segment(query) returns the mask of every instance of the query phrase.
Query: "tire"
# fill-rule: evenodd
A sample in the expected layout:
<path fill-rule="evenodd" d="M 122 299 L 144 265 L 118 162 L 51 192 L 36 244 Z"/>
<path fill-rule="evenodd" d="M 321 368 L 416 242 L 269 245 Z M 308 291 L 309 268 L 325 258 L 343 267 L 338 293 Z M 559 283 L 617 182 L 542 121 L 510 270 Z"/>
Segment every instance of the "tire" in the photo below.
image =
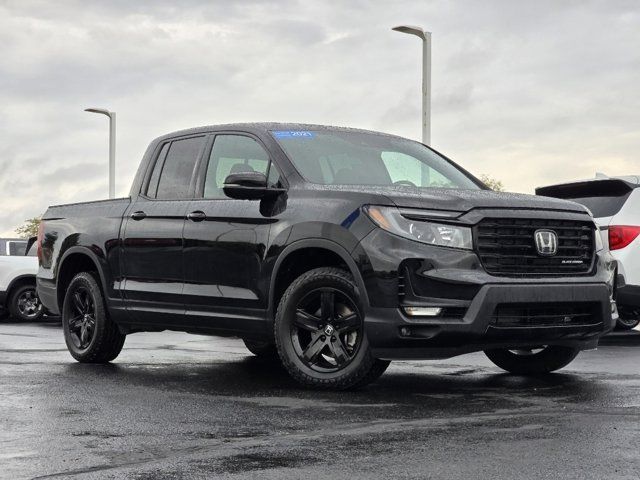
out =
<path fill-rule="evenodd" d="M 384 373 L 390 362 L 377 359 L 372 356 L 364 329 L 361 298 L 352 276 L 340 268 L 324 267 L 312 270 L 301 275 L 287 289 L 279 302 L 274 325 L 274 332 L 278 354 L 284 367 L 293 379 L 304 386 L 319 389 L 341 390 L 358 388 L 376 380 Z"/>
<path fill-rule="evenodd" d="M 10 317 L 22 321 L 36 321 L 42 318 L 44 311 L 42 304 L 39 299 L 36 292 L 36 286 L 32 284 L 27 284 L 15 288 L 11 294 L 9 299 L 8 306 Z"/>
<path fill-rule="evenodd" d="M 640 318 L 632 319 L 624 318 L 626 319 L 620 318 L 619 318 L 616 324 L 616 328 L 617 330 L 626 331 L 631 330 L 638 326 L 639 323 L 640 325 Z"/>
<path fill-rule="evenodd" d="M 263 342 L 255 340 L 243 339 L 243 341 L 247 349 L 254 355 L 262 359 L 269 360 L 279 359 L 275 344 L 268 342 Z"/>
<path fill-rule="evenodd" d="M 619 309 L 619 317 L 616 324 L 616 330 L 620 330 L 624 331 L 631 330 L 638 326 L 640 323 L 640 314 L 637 310 Z"/>
<path fill-rule="evenodd" d="M 486 356 L 497 366 L 511 373 L 523 375 L 532 375 L 545 374 L 562 368 L 569 364 L 576 357 L 580 350 L 575 348 L 558 346 L 544 346 L 541 350 L 536 352 L 537 349 L 523 350 L 494 349 L 485 351 Z"/>
<path fill-rule="evenodd" d="M 104 297 L 96 274 L 92 272 L 83 272 L 76 275 L 71 281 L 66 291 L 63 305 L 62 320 L 65 341 L 71 356 L 81 363 L 105 363 L 114 360 L 123 348 L 126 336 L 120 332 L 117 326 L 110 318 L 104 302 Z"/>

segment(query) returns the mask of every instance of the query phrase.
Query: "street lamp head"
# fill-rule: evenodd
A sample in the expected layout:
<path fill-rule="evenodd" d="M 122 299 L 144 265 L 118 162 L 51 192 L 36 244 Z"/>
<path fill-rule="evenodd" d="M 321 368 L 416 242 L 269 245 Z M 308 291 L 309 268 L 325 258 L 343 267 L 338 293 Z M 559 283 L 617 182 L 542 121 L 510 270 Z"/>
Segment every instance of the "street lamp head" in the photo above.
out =
<path fill-rule="evenodd" d="M 100 108 L 88 108 L 83 111 L 94 113 L 96 113 L 103 114 L 110 117 L 112 113 L 109 110 Z"/>
<path fill-rule="evenodd" d="M 427 39 L 426 38 L 427 34 L 422 28 L 417 26 L 402 25 L 398 26 L 392 28 L 392 30 L 397 31 L 402 33 L 411 34 L 417 36 L 423 40 Z"/>

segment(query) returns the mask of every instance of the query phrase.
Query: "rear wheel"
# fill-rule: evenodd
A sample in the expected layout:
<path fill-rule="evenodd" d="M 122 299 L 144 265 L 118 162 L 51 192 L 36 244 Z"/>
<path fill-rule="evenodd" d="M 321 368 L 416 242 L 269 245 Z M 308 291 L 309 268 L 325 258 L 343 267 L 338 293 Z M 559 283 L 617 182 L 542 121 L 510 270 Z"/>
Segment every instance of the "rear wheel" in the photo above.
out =
<path fill-rule="evenodd" d="M 312 270 L 300 276 L 288 288 L 280 301 L 276 315 L 275 328 L 276 346 L 284 367 L 295 380 L 306 386 L 325 389 L 345 389 L 363 386 L 375 380 L 386 370 L 389 362 L 376 359 L 372 356 L 364 329 L 361 303 L 358 291 L 351 275 L 342 269 L 325 267 Z"/>
<path fill-rule="evenodd" d="M 251 353 L 260 358 L 267 359 L 277 359 L 278 355 L 276 347 L 274 343 L 247 339 L 242 339 L 246 347 Z"/>
<path fill-rule="evenodd" d="M 618 330 L 629 330 L 633 329 L 640 324 L 640 311 L 633 309 L 619 308 L 619 316 L 616 326 Z"/>
<path fill-rule="evenodd" d="M 9 300 L 8 306 L 11 317 L 23 321 L 35 321 L 40 319 L 43 315 L 43 307 L 37 295 L 35 285 L 28 284 L 16 288 L 12 293 Z"/>
<path fill-rule="evenodd" d="M 485 351 L 486 356 L 495 364 L 499 367 L 509 372 L 524 375 L 532 375 L 548 373 L 562 368 L 569 364 L 579 353 L 579 349 L 569 347 L 557 346 L 542 346 L 540 347 L 515 349 L 511 350 L 505 349 L 494 349 Z"/>
<path fill-rule="evenodd" d="M 126 336 L 120 332 L 117 326 L 109 317 L 99 283 L 95 274 L 90 272 L 83 272 L 76 275 L 72 280 L 66 292 L 63 306 L 62 319 L 65 340 L 69 351 L 76 360 L 83 363 L 106 363 L 116 358 L 122 349 Z"/>

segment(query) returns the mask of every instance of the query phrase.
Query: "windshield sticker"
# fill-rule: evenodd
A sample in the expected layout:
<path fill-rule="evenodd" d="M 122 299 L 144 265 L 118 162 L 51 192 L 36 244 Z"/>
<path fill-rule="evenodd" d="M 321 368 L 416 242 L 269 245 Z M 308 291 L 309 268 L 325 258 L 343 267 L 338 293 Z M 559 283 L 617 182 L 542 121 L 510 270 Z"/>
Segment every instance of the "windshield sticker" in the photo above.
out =
<path fill-rule="evenodd" d="M 291 138 L 314 138 L 316 133 L 309 131 L 273 131 L 272 134 L 276 139 Z"/>

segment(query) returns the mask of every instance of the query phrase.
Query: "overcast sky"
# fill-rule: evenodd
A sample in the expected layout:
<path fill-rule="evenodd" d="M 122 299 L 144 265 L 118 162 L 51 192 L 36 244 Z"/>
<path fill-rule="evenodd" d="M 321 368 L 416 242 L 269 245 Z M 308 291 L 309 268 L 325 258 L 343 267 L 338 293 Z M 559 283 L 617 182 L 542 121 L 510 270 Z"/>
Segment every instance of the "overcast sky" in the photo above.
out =
<path fill-rule="evenodd" d="M 107 117 L 82 112 L 85 107 L 106 107 L 118 113 L 116 192 L 125 196 L 142 154 L 150 139 L 170 131 L 200 125 L 244 121 L 291 121 L 371 128 L 420 139 L 420 40 L 389 30 L 394 24 L 418 24 L 433 32 L 433 145 L 475 174 L 487 173 L 503 181 L 509 190 L 530 193 L 536 186 L 592 176 L 597 170 L 611 175 L 640 173 L 640 1 L 513 1 L 315 1 L 179 0 L 49 1 L 0 1 L 0 234 L 7 235 L 25 219 L 41 214 L 48 205 L 105 198 L 107 194 Z"/>

